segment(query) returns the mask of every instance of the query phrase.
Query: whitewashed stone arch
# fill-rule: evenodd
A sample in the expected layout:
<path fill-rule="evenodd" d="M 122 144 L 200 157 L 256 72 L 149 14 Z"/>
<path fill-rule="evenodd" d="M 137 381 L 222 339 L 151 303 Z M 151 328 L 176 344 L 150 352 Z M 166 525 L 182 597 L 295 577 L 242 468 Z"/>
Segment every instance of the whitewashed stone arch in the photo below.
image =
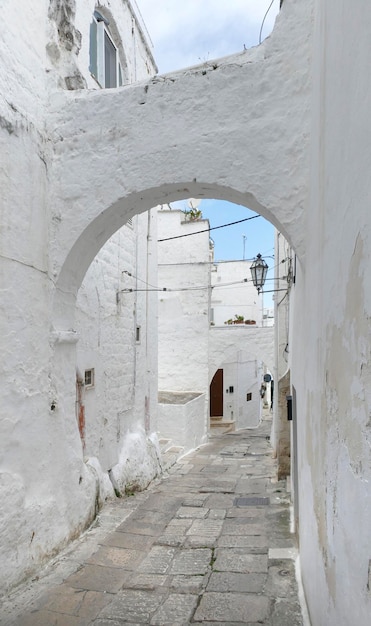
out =
<path fill-rule="evenodd" d="M 258 211 L 282 232 L 294 248 L 299 258 L 304 260 L 305 200 L 308 181 L 309 74 L 307 68 L 310 51 L 309 43 L 298 38 L 303 31 L 296 22 L 310 19 L 307 11 L 293 2 L 285 19 L 278 23 L 273 35 L 262 46 L 221 60 L 119 89 L 60 93 L 54 98 L 50 121 L 54 152 L 51 179 L 51 201 L 52 211 L 50 257 L 57 293 L 55 304 L 54 328 L 71 328 L 75 296 L 90 262 L 108 238 L 133 215 L 159 204 L 189 197 L 225 199 Z"/>

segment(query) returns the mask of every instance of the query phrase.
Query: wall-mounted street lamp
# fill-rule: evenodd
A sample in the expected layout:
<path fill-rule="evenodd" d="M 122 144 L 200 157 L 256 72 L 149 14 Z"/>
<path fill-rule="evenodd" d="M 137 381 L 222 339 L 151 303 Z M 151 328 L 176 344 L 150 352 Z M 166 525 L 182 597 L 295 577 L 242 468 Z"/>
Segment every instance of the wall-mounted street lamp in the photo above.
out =
<path fill-rule="evenodd" d="M 265 282 L 268 269 L 268 265 L 261 256 L 260 252 L 256 258 L 253 262 L 250 268 L 252 279 L 254 285 L 257 289 L 258 293 L 259 294 L 263 287 Z"/>

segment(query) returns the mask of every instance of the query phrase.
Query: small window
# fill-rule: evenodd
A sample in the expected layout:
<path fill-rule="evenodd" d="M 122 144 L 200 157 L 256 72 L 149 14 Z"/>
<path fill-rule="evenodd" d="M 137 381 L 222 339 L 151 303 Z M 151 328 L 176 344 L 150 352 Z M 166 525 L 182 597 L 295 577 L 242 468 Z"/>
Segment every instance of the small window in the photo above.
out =
<path fill-rule="evenodd" d="M 102 87 L 107 88 L 114 88 L 122 85 L 122 70 L 119 58 L 119 53 L 108 27 L 110 22 L 102 16 L 98 11 L 94 11 L 93 18 L 90 28 L 90 63 L 89 68 L 91 73 Z"/>
<path fill-rule="evenodd" d="M 138 326 L 136 328 L 136 343 L 140 343 L 141 335 L 141 328 L 142 327 Z"/>
<path fill-rule="evenodd" d="M 246 401 L 251 401 L 252 399 L 252 393 L 247 393 L 246 397 Z"/>
<path fill-rule="evenodd" d="M 91 369 L 85 370 L 84 382 L 86 388 L 93 387 L 94 385 L 94 370 L 93 368 Z"/>

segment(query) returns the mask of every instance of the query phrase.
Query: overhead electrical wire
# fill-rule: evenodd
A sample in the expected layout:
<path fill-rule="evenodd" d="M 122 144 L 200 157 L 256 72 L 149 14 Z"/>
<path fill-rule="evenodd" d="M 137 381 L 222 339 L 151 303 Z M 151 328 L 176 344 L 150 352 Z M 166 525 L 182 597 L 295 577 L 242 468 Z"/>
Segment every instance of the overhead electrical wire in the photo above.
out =
<path fill-rule="evenodd" d="M 235 285 L 241 285 L 248 282 L 253 282 L 247 279 L 242 280 L 231 283 L 226 283 L 215 285 L 200 286 L 190 287 L 168 288 L 166 287 L 162 288 L 158 287 L 158 288 L 145 289 L 125 288 L 119 292 L 129 293 L 141 291 L 147 292 L 145 291 L 169 292 L 190 291 L 195 291 L 213 289 L 219 287 L 227 287 Z"/>
<path fill-rule="evenodd" d="M 207 232 L 218 229 L 223 228 L 244 222 L 261 217 L 261 215 L 256 215 L 251 217 L 240 220 L 226 224 L 205 229 L 202 230 L 175 236 L 170 237 L 162 239 L 159 239 L 158 242 L 162 242 L 181 238 L 191 236 L 202 233 Z"/>
<path fill-rule="evenodd" d="M 179 288 L 163 288 L 157 287 L 134 275 L 129 272 L 124 270 L 123 273 L 130 277 L 135 278 L 146 285 L 151 288 L 143 289 L 125 288 L 119 291 L 122 293 L 129 293 L 141 291 L 143 292 L 150 291 L 166 292 L 199 290 L 214 289 L 221 287 L 231 287 L 242 286 L 246 283 L 251 283 L 253 279 L 247 279 L 247 278 L 236 281 L 225 283 L 221 283 L 213 285 Z M 263 293 L 269 293 L 277 291 L 283 291 L 286 289 L 275 289 L 273 290 L 262 290 Z M 288 258 L 284 258 L 277 265 L 268 269 L 272 270 L 288 260 Z M 284 276 L 276 278 L 272 277 L 267 277 L 266 280 L 285 280 Z"/>
<path fill-rule="evenodd" d="M 262 32 L 265 21 L 266 18 L 274 2 L 274 0 L 271 0 L 271 2 L 266 12 L 262 21 L 262 22 L 259 35 L 259 44 L 261 44 L 261 40 Z"/>

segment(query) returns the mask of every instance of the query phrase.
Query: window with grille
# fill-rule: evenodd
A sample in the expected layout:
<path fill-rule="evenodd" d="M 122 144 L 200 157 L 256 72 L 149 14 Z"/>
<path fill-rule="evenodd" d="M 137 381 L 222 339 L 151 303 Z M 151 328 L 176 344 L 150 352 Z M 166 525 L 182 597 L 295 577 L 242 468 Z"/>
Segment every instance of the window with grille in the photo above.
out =
<path fill-rule="evenodd" d="M 86 388 L 93 387 L 94 385 L 94 368 L 85 370 L 84 381 L 85 386 Z"/>

